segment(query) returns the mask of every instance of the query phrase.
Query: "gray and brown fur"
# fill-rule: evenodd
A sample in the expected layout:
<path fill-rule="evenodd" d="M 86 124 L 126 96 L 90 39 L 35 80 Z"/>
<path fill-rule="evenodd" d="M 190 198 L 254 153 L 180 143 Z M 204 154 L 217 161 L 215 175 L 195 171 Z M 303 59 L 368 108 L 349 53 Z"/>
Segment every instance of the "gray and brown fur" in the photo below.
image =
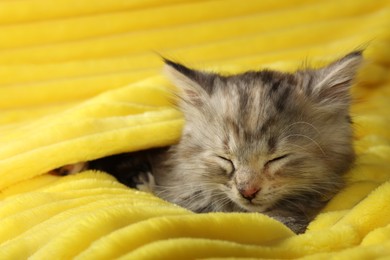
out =
<path fill-rule="evenodd" d="M 357 50 L 321 69 L 306 69 L 290 73 L 267 70 L 251 71 L 240 74 L 227 76 L 188 68 L 178 63 L 166 60 L 165 72 L 178 88 L 178 106 L 183 113 L 186 121 L 180 142 L 167 150 L 146 151 L 140 156 L 135 153 L 120 157 L 104 158 L 90 163 L 90 167 L 107 171 L 129 186 L 134 186 L 151 178 L 150 171 L 154 178 L 149 187 L 153 193 L 162 198 L 196 212 L 230 211 L 257 212 L 264 213 L 284 223 L 297 233 L 301 233 L 318 212 L 344 185 L 343 175 L 352 165 L 355 157 L 352 145 L 352 129 L 349 111 L 351 101 L 349 90 L 362 59 L 362 53 Z M 136 176 L 147 174 L 146 178 Z M 121 163 L 125 157 L 126 163 Z"/>
<path fill-rule="evenodd" d="M 180 64 L 167 60 L 165 70 L 179 90 L 179 107 L 184 114 L 186 122 L 180 142 L 171 148 L 162 164 L 156 163 L 153 172 L 156 184 L 153 190 L 155 194 L 167 200 L 197 212 L 224 211 L 250 211 L 261 212 L 284 222 L 297 232 L 302 232 L 307 224 L 324 205 L 344 184 L 343 175 L 351 166 L 354 160 L 354 151 L 352 145 L 352 129 L 349 116 L 350 98 L 349 90 L 362 59 L 362 53 L 357 51 L 320 69 L 307 69 L 289 73 L 267 70 L 246 72 L 241 74 L 227 76 L 190 69 Z"/>

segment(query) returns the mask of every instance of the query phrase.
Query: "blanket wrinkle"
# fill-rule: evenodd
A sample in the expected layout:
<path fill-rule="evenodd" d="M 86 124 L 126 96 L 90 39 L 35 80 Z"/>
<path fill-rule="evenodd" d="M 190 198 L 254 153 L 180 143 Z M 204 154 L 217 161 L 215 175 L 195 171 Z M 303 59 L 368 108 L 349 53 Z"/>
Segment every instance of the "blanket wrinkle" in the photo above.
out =
<path fill-rule="evenodd" d="M 184 0 L 109 1 L 97 0 L 27 0 L 23 1 L 0 1 L 0 259 L 261 259 L 387 259 L 390 255 L 390 51 L 390 0 L 330 0 L 258 1 L 218 0 L 206 1 Z M 345 175 L 348 184 L 326 206 L 310 224 L 305 234 L 296 235 L 284 225 L 260 213 L 217 213 L 197 214 L 144 192 L 129 189 L 104 172 L 88 171 L 64 177 L 54 176 L 48 173 L 52 169 L 68 164 L 90 160 L 114 154 L 170 145 L 179 140 L 184 121 L 182 115 L 175 106 L 174 88 L 161 73 L 162 62 L 160 55 L 200 69 L 208 69 L 227 74 L 267 68 L 290 72 L 307 67 L 319 67 L 355 49 L 364 49 L 365 61 L 351 90 L 353 101 L 351 112 L 354 124 L 354 145 L 357 155 L 356 165 Z"/>

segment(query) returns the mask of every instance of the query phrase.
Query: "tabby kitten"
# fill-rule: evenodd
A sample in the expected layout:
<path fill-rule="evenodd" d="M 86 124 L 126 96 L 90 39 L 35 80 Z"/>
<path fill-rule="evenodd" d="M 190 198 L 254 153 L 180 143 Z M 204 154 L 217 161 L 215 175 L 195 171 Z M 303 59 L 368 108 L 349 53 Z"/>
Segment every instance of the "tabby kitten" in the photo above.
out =
<path fill-rule="evenodd" d="M 350 101 L 349 89 L 362 59 L 362 53 L 357 50 L 323 68 L 299 70 L 294 73 L 284 73 L 270 70 L 252 71 L 229 76 L 191 69 L 166 59 L 165 72 L 178 88 L 179 108 L 183 113 L 186 121 L 180 142 L 168 149 L 139 152 L 105 158 L 90 162 L 89 168 L 104 170 L 114 175 L 120 181 L 130 186 L 147 185 L 155 195 L 196 212 L 230 211 L 259 212 L 279 220 L 298 233 L 304 232 L 307 225 L 319 211 L 344 185 L 343 175 L 351 166 L 354 160 L 351 120 L 349 115 Z"/>
<path fill-rule="evenodd" d="M 162 198 L 197 212 L 226 211 L 239 211 L 260 212 L 280 220 L 299 233 L 304 231 L 308 223 L 315 215 L 343 186 L 343 175 L 351 166 L 354 160 L 351 120 L 349 115 L 350 101 L 349 89 L 362 59 L 362 53 L 357 50 L 323 68 L 299 70 L 294 73 L 284 73 L 270 70 L 252 71 L 230 76 L 225 76 L 214 73 L 194 70 L 166 59 L 165 72 L 179 89 L 179 106 L 185 117 L 185 124 L 180 142 L 170 148 L 163 159 L 159 158 L 151 161 L 154 184 L 151 188 L 153 193 Z"/>

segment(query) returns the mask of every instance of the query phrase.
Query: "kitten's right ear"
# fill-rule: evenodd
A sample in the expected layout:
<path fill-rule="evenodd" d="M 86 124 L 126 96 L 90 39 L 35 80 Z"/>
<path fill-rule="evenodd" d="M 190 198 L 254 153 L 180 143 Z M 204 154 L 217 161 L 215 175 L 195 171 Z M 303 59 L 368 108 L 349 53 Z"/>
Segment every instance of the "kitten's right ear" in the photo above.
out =
<path fill-rule="evenodd" d="M 196 106 L 203 104 L 203 102 L 208 96 L 207 90 L 211 88 L 212 80 L 213 80 L 212 75 L 199 71 L 188 68 L 183 65 L 164 58 L 165 65 L 164 68 L 164 72 L 180 91 L 179 94 L 180 98 L 186 102 Z"/>

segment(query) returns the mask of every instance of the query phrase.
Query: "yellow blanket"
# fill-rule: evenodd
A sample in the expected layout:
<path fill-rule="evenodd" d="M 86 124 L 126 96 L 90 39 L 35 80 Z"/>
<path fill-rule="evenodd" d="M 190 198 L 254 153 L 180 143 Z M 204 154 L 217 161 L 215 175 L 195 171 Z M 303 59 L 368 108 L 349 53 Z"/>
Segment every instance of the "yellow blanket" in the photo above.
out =
<path fill-rule="evenodd" d="M 110 259 L 118 257 L 129 259 L 261 258 L 348 259 L 371 259 L 390 256 L 390 75 L 390 1 L 380 0 L 310 0 L 254 1 L 225 0 L 201 1 L 167 0 L 121 1 L 91 0 L 35 0 L 13 1 L 0 0 L 0 259 Z M 195 214 L 145 193 L 126 188 L 109 175 L 91 171 L 65 177 L 56 177 L 45 173 L 63 165 L 119 153 L 173 144 L 179 139 L 183 121 L 182 116 L 170 103 L 167 92 L 172 87 L 160 73 L 162 63 L 159 54 L 191 66 L 232 73 L 249 69 L 270 68 L 291 71 L 305 64 L 320 66 L 357 48 L 366 47 L 364 55 L 367 61 L 361 69 L 353 91 L 354 101 L 352 112 L 355 124 L 355 146 L 358 156 L 355 167 L 347 174 L 348 184 L 310 225 L 307 233 L 297 236 L 280 223 L 260 214 L 227 213 Z"/>

